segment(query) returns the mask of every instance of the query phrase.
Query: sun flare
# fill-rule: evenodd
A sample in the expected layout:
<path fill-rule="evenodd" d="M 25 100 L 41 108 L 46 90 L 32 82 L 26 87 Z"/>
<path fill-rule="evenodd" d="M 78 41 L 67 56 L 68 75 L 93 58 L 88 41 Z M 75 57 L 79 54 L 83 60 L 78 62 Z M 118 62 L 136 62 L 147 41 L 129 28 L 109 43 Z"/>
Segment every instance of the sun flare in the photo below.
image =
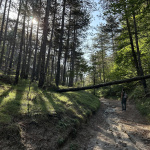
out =
<path fill-rule="evenodd" d="M 37 24 L 38 23 L 36 19 L 34 17 L 32 20 L 33 24 Z"/>

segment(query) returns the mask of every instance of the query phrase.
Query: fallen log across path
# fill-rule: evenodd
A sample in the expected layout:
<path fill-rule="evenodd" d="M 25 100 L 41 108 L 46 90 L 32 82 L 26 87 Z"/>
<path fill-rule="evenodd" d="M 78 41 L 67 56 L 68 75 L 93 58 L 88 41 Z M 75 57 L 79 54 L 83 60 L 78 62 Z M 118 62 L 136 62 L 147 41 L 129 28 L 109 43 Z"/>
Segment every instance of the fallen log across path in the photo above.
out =
<path fill-rule="evenodd" d="M 121 80 L 115 81 L 104 83 L 97 85 L 82 87 L 78 88 L 74 88 L 62 89 L 57 90 L 57 92 L 64 92 L 73 91 L 77 91 L 91 89 L 98 88 L 106 86 L 115 85 L 116 84 L 127 83 L 140 80 L 145 79 L 146 79 L 150 78 L 150 75 L 145 75 L 147 76 L 140 76 L 128 79 Z"/>

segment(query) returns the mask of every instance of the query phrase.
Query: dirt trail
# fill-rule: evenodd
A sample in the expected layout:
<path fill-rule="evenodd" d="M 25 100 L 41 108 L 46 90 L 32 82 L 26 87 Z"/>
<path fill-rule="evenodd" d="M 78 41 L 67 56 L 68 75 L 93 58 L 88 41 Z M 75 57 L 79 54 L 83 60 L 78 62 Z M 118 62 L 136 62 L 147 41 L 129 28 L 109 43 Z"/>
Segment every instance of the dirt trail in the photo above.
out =
<path fill-rule="evenodd" d="M 121 107 L 121 103 L 118 101 L 111 100 L 105 99 L 101 99 L 101 107 L 94 117 L 85 125 L 82 128 L 80 132 L 77 136 L 73 141 L 68 141 L 68 144 L 61 150 L 66 150 L 77 147 L 78 150 L 150 150 L 150 125 L 139 113 L 136 109 L 134 105 L 132 104 L 127 103 L 127 110 L 122 112 Z"/>

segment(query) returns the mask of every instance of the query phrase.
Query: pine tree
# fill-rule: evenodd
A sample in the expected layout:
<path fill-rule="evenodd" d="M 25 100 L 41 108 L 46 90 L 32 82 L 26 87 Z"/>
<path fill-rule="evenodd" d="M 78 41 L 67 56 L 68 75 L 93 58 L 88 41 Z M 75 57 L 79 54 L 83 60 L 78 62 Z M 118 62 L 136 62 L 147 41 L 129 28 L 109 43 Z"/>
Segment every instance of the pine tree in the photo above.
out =
<path fill-rule="evenodd" d="M 41 53 L 40 51 L 41 57 L 41 63 L 40 76 L 38 85 L 39 87 L 43 87 L 45 80 L 45 60 L 46 50 L 47 36 L 48 32 L 47 34 L 48 28 L 48 22 L 49 14 L 51 3 L 51 1 L 49 0 L 47 0 L 47 6 L 46 8 L 44 21 L 43 34 L 41 48 Z"/>
<path fill-rule="evenodd" d="M 57 62 L 57 66 L 56 81 L 56 86 L 59 86 L 60 78 L 60 63 L 62 52 L 63 41 L 64 27 L 64 22 L 65 14 L 66 4 L 66 0 L 63 0 L 63 9 L 62 14 L 61 29 L 59 43 L 59 49 Z"/>
<path fill-rule="evenodd" d="M 0 62 L 0 67 L 1 67 L 3 62 L 3 58 L 5 46 L 6 38 L 8 29 L 9 15 L 11 3 L 11 0 L 9 2 L 9 4 L 8 11 L 6 23 L 5 31 L 3 40 L 3 44 L 1 53 Z"/>
<path fill-rule="evenodd" d="M 11 54 L 9 66 L 8 74 L 10 74 L 12 68 L 14 53 L 15 52 L 16 40 L 17 32 L 19 20 L 21 9 L 22 4 L 22 0 L 20 0 L 18 13 L 16 22 L 14 30 L 14 41 L 13 42 Z"/>

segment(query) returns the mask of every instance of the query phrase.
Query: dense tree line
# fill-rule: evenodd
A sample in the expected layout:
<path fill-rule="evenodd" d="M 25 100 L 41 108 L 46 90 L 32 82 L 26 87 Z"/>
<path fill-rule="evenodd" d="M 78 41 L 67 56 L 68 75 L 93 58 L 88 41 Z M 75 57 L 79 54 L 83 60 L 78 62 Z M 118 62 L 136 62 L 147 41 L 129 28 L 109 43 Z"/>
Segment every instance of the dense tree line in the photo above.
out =
<path fill-rule="evenodd" d="M 91 76 L 95 76 L 93 75 L 94 71 L 96 75 L 96 80 L 98 83 L 103 82 L 122 79 L 131 78 L 137 76 L 142 76 L 146 75 L 150 73 L 149 61 L 150 56 L 149 49 L 150 42 L 149 38 L 150 26 L 149 22 L 150 6 L 150 1 L 148 0 L 101 0 L 100 3 L 103 9 L 103 17 L 106 23 L 101 24 L 97 30 L 97 34 L 94 38 L 94 42 L 93 46 L 97 51 L 92 55 L 91 60 L 96 69 L 91 71 Z M 145 78 L 141 81 L 146 93 L 147 91 L 147 84 Z"/>
<path fill-rule="evenodd" d="M 0 3 L 1 20 L 0 21 L 0 68 L 2 72 L 8 75 L 15 75 L 15 84 L 17 84 L 19 79 L 31 79 L 31 81 L 38 81 L 38 86 L 43 87 L 45 83 L 48 84 L 65 85 L 72 86 L 83 78 L 83 74 L 87 66 L 85 61 L 83 57 L 83 53 L 80 48 L 81 42 L 81 37 L 84 38 L 84 34 L 88 27 L 90 20 L 90 11 L 89 11 L 92 6 L 90 0 L 33 0 L 1 0 Z"/>

